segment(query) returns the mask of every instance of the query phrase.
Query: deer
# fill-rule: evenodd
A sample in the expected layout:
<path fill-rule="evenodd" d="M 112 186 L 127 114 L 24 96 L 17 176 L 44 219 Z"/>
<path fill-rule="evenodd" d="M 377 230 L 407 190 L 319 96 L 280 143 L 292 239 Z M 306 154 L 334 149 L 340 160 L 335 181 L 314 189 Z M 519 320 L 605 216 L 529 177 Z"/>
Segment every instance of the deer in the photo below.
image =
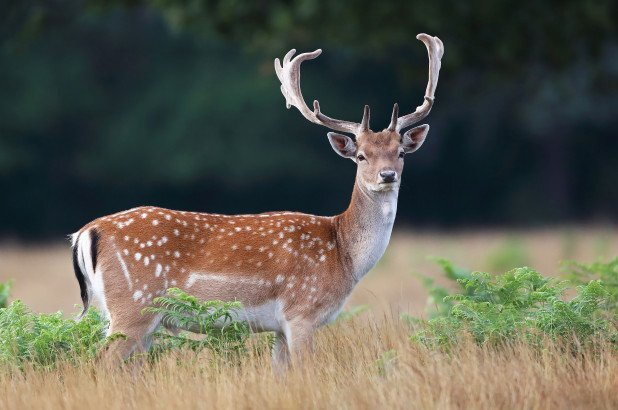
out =
<path fill-rule="evenodd" d="M 149 349 L 154 331 L 161 325 L 175 332 L 178 327 L 160 315 L 145 312 L 145 308 L 153 305 L 156 297 L 164 295 L 169 288 L 176 287 L 202 300 L 239 301 L 242 307 L 234 312 L 234 318 L 246 322 L 252 332 L 275 332 L 275 341 L 272 352 L 273 366 L 284 367 L 302 352 L 312 351 L 314 334 L 318 328 L 334 320 L 342 309 L 346 300 L 360 280 L 373 268 L 387 248 L 396 216 L 398 195 L 405 155 L 419 150 L 430 130 L 427 124 L 410 128 L 428 115 L 433 105 L 444 48 L 441 39 L 423 33 L 416 36 L 426 47 L 429 59 L 429 76 L 423 103 L 410 113 L 400 117 L 398 104 L 394 105 L 388 127 L 376 133 L 370 129 L 370 107 L 365 105 L 360 123 L 334 119 L 322 113 L 318 100 L 313 101 L 313 111 L 305 104 L 300 85 L 300 67 L 303 62 L 319 57 L 321 49 L 293 57 L 297 50 L 291 49 L 282 60 L 275 59 L 275 69 L 287 107 L 295 106 L 306 120 L 330 129 L 327 135 L 334 152 L 356 163 L 357 171 L 349 205 L 343 213 L 329 217 L 293 212 L 269 212 L 252 215 L 229 215 L 172 210 L 151 206 L 143 206 L 95 219 L 71 235 L 73 265 L 83 304 L 82 318 L 93 301 L 109 322 L 107 334 L 122 333 L 125 338 L 113 338 L 100 356 L 113 360 L 123 360 Z"/>

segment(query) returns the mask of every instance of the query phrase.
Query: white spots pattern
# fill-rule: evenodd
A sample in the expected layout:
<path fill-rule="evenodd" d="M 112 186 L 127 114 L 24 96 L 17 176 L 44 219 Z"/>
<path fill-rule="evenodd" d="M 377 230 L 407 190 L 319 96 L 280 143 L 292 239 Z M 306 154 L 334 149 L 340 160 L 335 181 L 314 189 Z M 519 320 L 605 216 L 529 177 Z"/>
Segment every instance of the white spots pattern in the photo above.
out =
<path fill-rule="evenodd" d="M 199 279 L 249 283 L 261 286 L 282 285 L 279 289 L 293 289 L 295 292 L 288 292 L 286 298 L 294 297 L 297 292 L 296 284 L 309 296 L 309 302 L 317 303 L 319 294 L 318 277 L 324 268 L 315 265 L 338 258 L 330 253 L 336 248 L 336 241 L 325 228 L 318 228 L 326 219 L 292 213 L 274 213 L 251 216 L 243 215 L 230 216 L 165 210 L 160 208 L 146 208 L 142 207 L 100 219 L 112 226 L 117 237 L 123 239 L 125 244 L 117 254 L 130 289 L 133 283 L 129 275 L 129 271 L 136 282 L 146 283 L 144 288 L 133 293 L 133 300 L 143 304 L 160 294 L 164 294 L 169 285 L 174 286 L 179 277 L 184 282 L 191 281 L 192 273 L 206 268 L 221 272 L 216 274 L 199 274 L 192 283 Z M 133 257 L 124 262 L 121 255 L 128 257 L 133 253 Z M 146 288 L 149 283 L 152 290 L 146 295 Z M 242 252 L 230 254 L 229 249 Z M 125 229 L 122 235 L 116 233 L 121 229 Z M 299 284 L 294 273 L 301 279 Z"/>
<path fill-rule="evenodd" d="M 138 290 L 134 292 L 133 296 L 133 300 L 136 301 L 141 298 L 142 298 L 143 292 L 140 290 Z"/>

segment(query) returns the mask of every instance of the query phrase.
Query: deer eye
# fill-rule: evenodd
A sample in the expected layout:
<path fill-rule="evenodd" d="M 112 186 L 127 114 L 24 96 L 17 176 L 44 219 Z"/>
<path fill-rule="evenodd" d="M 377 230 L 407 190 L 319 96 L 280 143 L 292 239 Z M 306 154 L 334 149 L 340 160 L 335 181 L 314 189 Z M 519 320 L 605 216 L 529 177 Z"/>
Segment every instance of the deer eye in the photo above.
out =
<path fill-rule="evenodd" d="M 366 159 L 364 155 L 360 154 L 357 156 L 357 160 L 360 161 L 364 161 Z"/>
<path fill-rule="evenodd" d="M 399 153 L 399 158 L 402 159 L 403 159 L 405 155 L 405 151 L 404 153 L 403 151 Z"/>

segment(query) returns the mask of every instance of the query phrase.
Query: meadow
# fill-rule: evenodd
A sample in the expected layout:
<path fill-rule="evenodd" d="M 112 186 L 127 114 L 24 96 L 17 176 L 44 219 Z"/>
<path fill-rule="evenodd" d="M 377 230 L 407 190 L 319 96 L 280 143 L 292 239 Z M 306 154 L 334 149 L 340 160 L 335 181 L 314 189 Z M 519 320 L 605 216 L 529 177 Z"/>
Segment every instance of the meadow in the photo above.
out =
<path fill-rule="evenodd" d="M 616 408 L 618 404 L 618 356 L 615 337 L 616 318 L 611 295 L 592 285 L 587 293 L 574 287 L 596 277 L 574 277 L 562 301 L 552 293 L 561 286 L 559 280 L 570 276 L 561 266 L 561 260 L 575 260 L 585 263 L 608 261 L 618 255 L 618 236 L 613 229 L 582 227 L 526 231 L 493 231 L 450 233 L 397 232 L 380 264 L 359 284 L 347 304 L 342 318 L 318 332 L 315 355 L 304 359 L 282 377 L 272 371 L 265 337 L 249 337 L 247 350 L 240 356 L 225 357 L 211 350 L 175 349 L 140 365 L 109 367 L 83 356 L 75 360 L 60 360 L 52 366 L 41 366 L 26 362 L 21 368 L 0 370 L 0 408 L 145 408 L 361 408 Z M 35 312 L 78 312 L 79 292 L 72 272 L 68 244 L 24 245 L 6 243 L 0 246 L 0 283 L 13 277 L 12 299 L 20 299 Z M 463 292 L 472 288 L 480 291 L 448 303 L 460 305 L 459 316 L 445 316 L 441 292 L 457 292 L 457 285 L 443 276 L 443 268 L 430 256 L 449 259 L 454 265 L 498 274 L 520 266 L 531 266 L 546 276 L 557 278 L 551 287 L 529 270 L 518 270 L 502 284 L 481 278 L 458 289 Z M 436 307 L 451 325 L 470 324 L 469 331 L 458 333 L 456 343 L 434 344 L 443 329 L 441 322 L 423 322 L 436 315 Z M 521 281 L 511 301 L 508 291 L 514 278 Z M 525 318 L 516 315 L 525 303 L 541 307 L 525 310 Z M 500 318 L 508 317 L 508 323 L 499 321 L 488 308 L 499 307 Z M 523 332 L 509 323 L 518 320 L 528 326 Z M 490 299 L 482 299 L 483 292 L 490 294 Z"/>

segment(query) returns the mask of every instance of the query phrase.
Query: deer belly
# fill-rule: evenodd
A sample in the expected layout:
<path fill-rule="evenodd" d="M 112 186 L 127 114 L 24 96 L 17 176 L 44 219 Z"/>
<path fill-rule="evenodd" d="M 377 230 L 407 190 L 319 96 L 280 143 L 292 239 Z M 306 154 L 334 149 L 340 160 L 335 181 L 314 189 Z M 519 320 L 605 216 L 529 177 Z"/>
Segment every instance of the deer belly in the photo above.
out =
<path fill-rule="evenodd" d="M 230 311 L 232 320 L 246 322 L 249 326 L 250 330 L 254 332 L 273 331 L 277 332 L 283 330 L 281 325 L 284 321 L 281 308 L 281 304 L 274 299 L 263 304 L 255 306 L 248 306 Z M 184 325 L 171 318 L 165 317 L 162 322 L 165 327 L 174 331 L 181 330 L 185 330 L 196 333 L 202 333 L 203 329 L 189 325 Z M 225 319 L 221 319 L 213 325 L 220 328 L 229 325 L 229 321 Z"/>
<path fill-rule="evenodd" d="M 277 300 L 270 300 L 260 305 L 254 306 L 245 306 L 234 313 L 235 319 L 242 321 L 247 322 L 251 330 L 256 332 L 269 331 L 281 331 L 282 327 L 281 324 L 285 321 L 282 310 L 282 304 Z"/>
<path fill-rule="evenodd" d="M 243 307 L 232 311 L 232 317 L 236 320 L 247 322 L 253 331 L 280 331 L 284 320 L 282 309 L 282 305 L 276 298 L 273 291 L 273 284 L 266 280 L 247 277 L 233 278 L 227 275 L 223 275 L 204 273 L 191 273 L 185 283 L 184 290 L 201 300 L 240 301 Z"/>

